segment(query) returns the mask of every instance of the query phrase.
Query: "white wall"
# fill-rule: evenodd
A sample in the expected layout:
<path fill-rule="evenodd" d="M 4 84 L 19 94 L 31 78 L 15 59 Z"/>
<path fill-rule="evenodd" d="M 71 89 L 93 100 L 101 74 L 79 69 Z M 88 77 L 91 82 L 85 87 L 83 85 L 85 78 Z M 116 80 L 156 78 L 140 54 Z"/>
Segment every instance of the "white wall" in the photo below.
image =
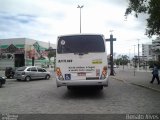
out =
<path fill-rule="evenodd" d="M 9 39 L 0 39 L 0 45 L 5 45 L 18 44 L 25 44 L 25 38 L 11 38 Z"/>

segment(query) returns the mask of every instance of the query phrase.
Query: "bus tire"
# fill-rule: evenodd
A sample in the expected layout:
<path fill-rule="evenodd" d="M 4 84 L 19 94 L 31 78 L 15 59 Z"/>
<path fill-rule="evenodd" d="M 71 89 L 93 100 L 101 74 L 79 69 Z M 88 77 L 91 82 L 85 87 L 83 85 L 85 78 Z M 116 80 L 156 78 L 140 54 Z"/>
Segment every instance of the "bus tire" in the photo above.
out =
<path fill-rule="evenodd" d="M 99 86 L 97 86 L 98 90 L 103 90 L 103 85 Z"/>
<path fill-rule="evenodd" d="M 72 89 L 72 86 L 67 86 L 67 89 L 70 90 Z"/>

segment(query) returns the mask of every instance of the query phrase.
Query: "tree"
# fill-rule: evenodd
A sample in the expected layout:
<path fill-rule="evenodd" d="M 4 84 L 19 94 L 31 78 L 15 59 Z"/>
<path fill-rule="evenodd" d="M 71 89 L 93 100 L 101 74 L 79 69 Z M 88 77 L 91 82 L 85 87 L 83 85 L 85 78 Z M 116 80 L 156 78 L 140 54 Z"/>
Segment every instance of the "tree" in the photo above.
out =
<path fill-rule="evenodd" d="M 147 22 L 146 35 L 148 35 L 150 37 L 154 36 L 152 35 L 156 35 L 160 36 L 160 0 L 129 0 L 129 4 L 127 9 L 126 10 L 125 15 L 126 17 L 133 12 L 134 12 L 135 16 L 135 17 L 139 17 L 137 16 L 142 13 L 142 14 L 146 14 L 148 15 Z"/>
<path fill-rule="evenodd" d="M 50 63 L 50 61 L 51 57 L 56 57 L 56 52 L 51 50 L 48 51 L 48 57 Z"/>
<path fill-rule="evenodd" d="M 55 57 L 55 53 L 51 51 L 48 52 L 48 58 L 50 62 L 51 57 Z"/>
<path fill-rule="evenodd" d="M 116 64 L 125 65 L 127 65 L 129 61 L 129 57 L 126 55 L 119 55 L 118 59 L 115 60 Z"/>

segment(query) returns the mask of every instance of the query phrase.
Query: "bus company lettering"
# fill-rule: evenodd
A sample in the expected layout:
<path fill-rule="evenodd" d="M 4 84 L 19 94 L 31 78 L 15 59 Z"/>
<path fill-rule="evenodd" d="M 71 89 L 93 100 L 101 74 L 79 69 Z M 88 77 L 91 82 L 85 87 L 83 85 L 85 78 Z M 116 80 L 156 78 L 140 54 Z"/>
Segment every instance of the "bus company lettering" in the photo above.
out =
<path fill-rule="evenodd" d="M 73 61 L 71 59 L 67 60 L 65 59 L 63 60 L 58 60 L 58 63 L 71 63 Z"/>
<path fill-rule="evenodd" d="M 85 66 L 87 67 L 81 66 L 77 66 L 79 67 L 71 67 L 67 68 L 70 70 L 68 71 L 75 72 L 88 72 L 95 71 L 95 66 Z"/>

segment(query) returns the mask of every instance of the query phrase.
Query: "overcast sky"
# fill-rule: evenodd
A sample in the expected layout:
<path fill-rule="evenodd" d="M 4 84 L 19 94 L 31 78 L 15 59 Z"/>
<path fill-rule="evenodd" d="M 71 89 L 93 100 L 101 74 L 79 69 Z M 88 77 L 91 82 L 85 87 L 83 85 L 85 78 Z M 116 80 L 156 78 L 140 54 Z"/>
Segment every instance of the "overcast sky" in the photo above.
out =
<path fill-rule="evenodd" d="M 137 49 L 138 39 L 140 39 L 139 43 L 142 44 L 151 42 L 152 39 L 149 39 L 144 35 L 146 26 L 145 17 L 135 18 L 131 15 L 125 20 L 124 14 L 126 9 L 128 5 L 127 0 L 0 0 L 0 39 L 9 38 L 16 38 L 23 37 L 43 41 L 54 43 L 56 44 L 57 36 L 65 34 L 75 34 L 80 32 L 80 9 L 77 8 L 78 5 L 85 5 L 81 10 L 82 16 L 82 33 L 97 33 L 104 34 L 105 38 L 109 38 L 111 32 L 109 31 L 113 30 L 112 35 L 118 40 L 114 42 L 114 53 L 119 54 L 125 54 L 129 55 L 129 53 L 133 55 L 134 51 L 134 46 L 136 44 L 135 51 L 137 55 Z M 109 52 L 109 43 L 107 43 L 108 54 Z"/>

